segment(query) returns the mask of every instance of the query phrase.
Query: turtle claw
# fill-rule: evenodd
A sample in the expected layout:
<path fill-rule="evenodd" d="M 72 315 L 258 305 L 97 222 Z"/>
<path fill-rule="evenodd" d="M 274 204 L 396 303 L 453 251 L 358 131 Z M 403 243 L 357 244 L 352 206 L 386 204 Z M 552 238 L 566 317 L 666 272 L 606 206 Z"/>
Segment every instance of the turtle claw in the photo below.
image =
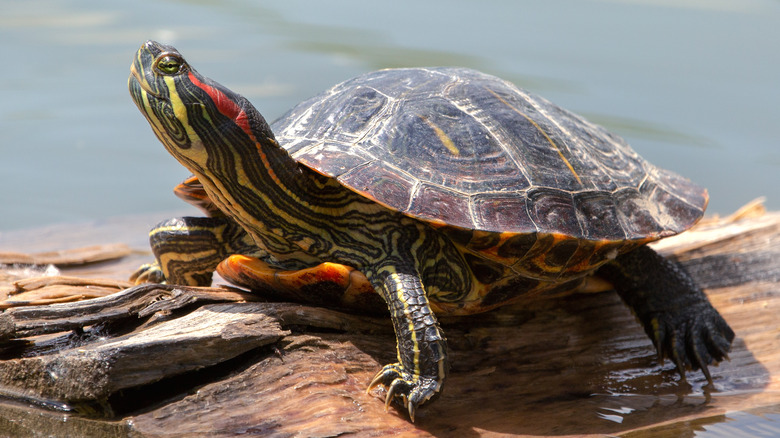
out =
<path fill-rule="evenodd" d="M 411 422 L 414 422 L 415 412 L 420 405 L 436 396 L 440 393 L 441 383 L 434 378 L 424 377 L 405 371 L 403 365 L 396 363 L 387 365 L 376 375 L 367 388 L 368 393 L 375 387 L 381 384 L 387 388 L 387 394 L 385 400 L 385 410 L 389 409 L 390 404 L 395 400 L 407 408 Z"/>
<path fill-rule="evenodd" d="M 157 262 L 142 265 L 132 274 L 129 280 L 137 285 L 144 283 L 164 283 L 166 279 L 164 274 L 161 268 Z"/>
<path fill-rule="evenodd" d="M 728 352 L 735 335 L 724 319 L 712 305 L 703 291 L 680 265 L 661 256 L 647 246 L 642 246 L 634 250 L 620 255 L 613 261 L 603 266 L 598 272 L 613 284 L 617 292 L 638 318 L 657 350 L 659 361 L 668 358 L 673 362 L 684 382 L 686 370 L 700 369 L 711 385 L 712 378 L 707 367 L 728 358 Z"/>
<path fill-rule="evenodd" d="M 696 309 L 686 309 L 685 315 L 676 315 L 672 313 L 666 313 L 656 316 L 651 323 L 653 330 L 652 337 L 660 359 L 668 358 L 673 361 L 684 382 L 686 370 L 696 370 L 700 369 L 709 383 L 713 382 L 708 366 L 728 358 L 728 351 L 735 334 L 725 321 L 709 303 L 705 301 L 695 305 Z"/>

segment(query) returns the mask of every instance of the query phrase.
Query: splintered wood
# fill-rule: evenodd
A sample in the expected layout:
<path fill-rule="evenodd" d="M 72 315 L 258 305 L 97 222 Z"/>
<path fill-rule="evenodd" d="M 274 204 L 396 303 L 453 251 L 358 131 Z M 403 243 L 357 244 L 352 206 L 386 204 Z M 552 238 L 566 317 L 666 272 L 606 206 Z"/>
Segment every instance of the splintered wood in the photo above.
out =
<path fill-rule="evenodd" d="M 227 287 L 192 288 L 157 285 L 131 286 L 119 280 L 89 280 L 58 277 L 0 282 L 4 295 L 0 317 L 0 394 L 20 403 L 0 402 L 0 429 L 22 436 L 229 436 L 241 434 L 278 436 L 397 435 L 405 436 L 612 435 L 722 421 L 724 412 L 757 409 L 780 410 L 780 213 L 765 213 L 755 206 L 729 218 L 708 220 L 691 231 L 655 244 L 657 250 L 680 261 L 706 290 L 711 300 L 737 334 L 728 362 L 710 368 L 715 387 L 711 387 L 700 372 L 691 372 L 682 382 L 670 362 L 658 363 L 652 344 L 615 293 L 589 294 L 500 309 L 486 314 L 442 320 L 451 354 L 452 370 L 441 398 L 420 408 L 413 425 L 396 405 L 385 413 L 382 389 L 366 394 L 365 387 L 381 366 L 395 360 L 395 341 L 389 319 L 363 316 L 298 304 L 265 302 L 262 297 Z M 81 301 L 44 305 L 31 305 L 90 298 L 97 288 L 109 295 Z M 29 403 L 57 408 L 61 411 L 30 408 Z M 63 411 L 70 412 L 67 423 L 62 421 Z"/>

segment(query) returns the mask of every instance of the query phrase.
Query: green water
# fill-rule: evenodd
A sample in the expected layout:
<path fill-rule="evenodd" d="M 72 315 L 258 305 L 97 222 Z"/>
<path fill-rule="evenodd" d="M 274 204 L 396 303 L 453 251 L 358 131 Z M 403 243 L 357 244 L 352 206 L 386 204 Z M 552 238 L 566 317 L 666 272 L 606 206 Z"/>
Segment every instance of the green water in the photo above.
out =
<path fill-rule="evenodd" d="M 766 196 L 769 208 L 780 208 L 780 54 L 780 2 L 773 0 L 726 0 L 426 1 L 240 1 L 0 1 L 0 231 L 64 222 L 80 222 L 129 214 L 177 210 L 183 207 L 169 190 L 188 173 L 163 150 L 129 98 L 126 87 L 129 63 L 137 47 L 148 38 L 176 45 L 199 71 L 247 95 L 270 121 L 301 100 L 356 74 L 384 67 L 432 65 L 468 66 L 501 76 L 622 134 L 647 160 L 680 173 L 710 188 L 710 212 L 727 214 L 755 197 Z"/>

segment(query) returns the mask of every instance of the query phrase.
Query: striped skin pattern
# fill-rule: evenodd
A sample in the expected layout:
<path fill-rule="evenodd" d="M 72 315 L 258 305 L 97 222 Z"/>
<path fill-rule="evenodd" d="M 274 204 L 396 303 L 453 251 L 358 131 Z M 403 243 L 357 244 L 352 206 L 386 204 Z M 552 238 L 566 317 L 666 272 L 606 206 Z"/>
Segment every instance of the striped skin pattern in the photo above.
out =
<path fill-rule="evenodd" d="M 276 142 L 262 116 L 242 97 L 207 79 L 201 77 L 185 64 L 174 75 L 166 76 L 157 71 L 156 60 L 170 56 L 180 57 L 174 49 L 148 42 L 139 51 L 133 65 L 129 85 L 132 96 L 167 150 L 196 176 L 215 205 L 238 223 L 273 260 L 289 269 L 304 268 L 325 260 L 359 268 L 389 304 L 399 343 L 397 375 L 385 372 L 381 381 L 407 399 L 411 417 L 417 406 L 437 394 L 447 370 L 444 338 L 429 305 L 422 281 L 438 282 L 443 290 L 469 290 L 471 280 L 468 269 L 452 244 L 438 233 L 429 232 L 426 226 L 346 189 L 335 181 L 300 167 Z M 421 352 L 417 345 L 426 345 Z"/>
<path fill-rule="evenodd" d="M 434 313 L 458 315 L 480 312 L 523 299 L 564 294 L 578 290 L 586 277 L 604 265 L 617 267 L 607 271 L 610 282 L 623 284 L 643 299 L 625 299 L 636 313 L 645 315 L 645 327 L 663 327 L 649 332 L 661 355 L 671 356 L 680 367 L 701 368 L 724 357 L 733 335 L 699 289 L 687 286 L 673 291 L 704 308 L 696 337 L 689 336 L 683 301 L 652 287 L 646 277 L 633 277 L 637 261 L 649 260 L 648 272 L 681 278 L 675 270 L 640 250 L 641 257 L 627 257 L 648 242 L 686 229 L 701 216 L 707 199 L 704 189 L 644 162 L 626 146 L 568 112 L 558 118 L 564 129 L 601 142 L 606 158 L 590 160 L 577 144 L 529 114 L 559 110 L 545 101 L 525 112 L 518 109 L 527 98 L 486 76 L 476 75 L 475 83 L 491 84 L 472 92 L 489 100 L 469 108 L 508 118 L 524 132 L 503 132 L 503 136 L 533 139 L 526 150 L 519 148 L 514 154 L 541 152 L 540 158 L 527 158 L 540 171 L 548 186 L 534 186 L 532 174 L 512 166 L 495 146 L 475 141 L 475 150 L 465 149 L 462 141 L 470 125 L 433 99 L 408 97 L 415 90 L 438 89 L 427 82 L 415 89 L 411 83 L 422 71 L 439 79 L 450 74 L 448 70 L 382 71 L 356 79 L 299 105 L 273 125 L 284 143 L 281 147 L 266 121 L 245 98 L 194 71 L 174 48 L 149 41 L 140 48 L 132 65 L 129 86 L 131 96 L 168 152 L 194 174 L 176 192 L 206 212 L 207 218 L 181 218 L 161 223 L 150 235 L 158 264 L 141 270 L 140 278 L 198 285 L 209 283 L 214 266 L 232 268 L 237 285 L 250 276 L 241 259 L 285 272 L 310 270 L 324 262 L 347 267 L 330 271 L 346 277 L 359 270 L 388 306 L 397 338 L 397 362 L 384 367 L 368 387 L 382 384 L 388 388 L 386 404 L 396 401 L 406 406 L 413 422 L 417 407 L 438 395 L 448 372 L 447 345 Z M 434 169 L 437 154 L 451 160 L 453 166 L 478 164 L 486 171 L 498 169 L 504 176 L 477 173 L 471 182 L 457 179 L 470 170 Z M 382 85 L 361 96 L 365 83 L 377 78 Z M 676 338 L 694 338 L 683 350 L 675 350 Z M 416 159 L 429 181 L 412 174 Z M 398 110 L 407 103 L 429 113 Z M 382 99 L 400 90 L 390 107 Z M 441 93 L 458 90 L 444 83 Z M 625 187 L 615 184 L 620 178 L 629 182 Z M 438 145 L 439 152 L 431 153 L 430 144 Z M 719 339 L 715 342 L 699 342 L 699 338 Z M 480 177 L 490 190 L 480 189 Z M 457 74 L 475 75 L 466 69 Z M 608 169 L 610 163 L 623 169 Z"/>
<path fill-rule="evenodd" d="M 131 277 L 131 281 L 141 282 L 154 281 L 158 282 L 164 280 L 172 284 L 207 286 L 211 284 L 213 273 L 219 263 L 232 254 L 242 254 L 263 257 L 267 254 L 258 248 L 241 227 L 227 217 L 219 216 L 217 217 L 195 217 L 173 218 L 162 222 L 150 231 L 150 242 L 153 253 L 157 255 L 157 260 L 154 264 L 145 265 Z"/>

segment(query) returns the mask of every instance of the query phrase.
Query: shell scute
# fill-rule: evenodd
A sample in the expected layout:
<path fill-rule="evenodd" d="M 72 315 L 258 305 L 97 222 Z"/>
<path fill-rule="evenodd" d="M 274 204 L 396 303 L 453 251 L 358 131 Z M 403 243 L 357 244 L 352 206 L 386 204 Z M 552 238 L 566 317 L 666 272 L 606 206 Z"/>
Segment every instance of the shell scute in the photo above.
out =
<path fill-rule="evenodd" d="M 468 197 L 464 194 L 438 185 L 423 183 L 416 192 L 407 211 L 410 215 L 431 220 L 441 220 L 441 218 L 448 218 L 446 222 L 453 225 L 460 226 L 469 226 L 471 222 L 471 218 L 468 205 L 469 201 Z"/>
<path fill-rule="evenodd" d="M 376 200 L 399 199 L 411 199 L 416 180 L 412 177 L 401 170 L 381 161 L 371 161 L 362 166 L 356 167 L 341 176 L 341 181 L 346 184 L 357 189 Z"/>
<path fill-rule="evenodd" d="M 655 174 L 656 184 L 664 189 L 665 192 L 672 194 L 682 202 L 689 205 L 690 215 L 694 215 L 697 213 L 702 214 L 708 202 L 708 195 L 707 190 L 674 173 L 660 168 L 655 168 Z"/>
<path fill-rule="evenodd" d="M 527 194 L 530 216 L 541 232 L 552 233 L 560 233 L 572 236 L 581 237 L 583 233 L 577 217 L 577 212 L 574 206 L 572 194 L 566 191 L 556 189 L 544 188 L 529 190 Z"/>
<path fill-rule="evenodd" d="M 488 224 L 500 228 L 505 231 L 512 231 L 520 233 L 527 233 L 536 231 L 536 226 L 528 212 L 527 198 L 523 196 L 519 196 L 515 193 L 500 193 L 491 192 L 474 195 L 472 198 L 473 208 L 477 224 Z"/>
<path fill-rule="evenodd" d="M 703 209 L 693 206 L 675 194 L 668 191 L 660 185 L 656 185 L 655 189 L 651 194 L 649 201 L 656 209 L 655 217 L 664 228 L 672 228 L 676 222 L 694 222 L 703 215 Z"/>
<path fill-rule="evenodd" d="M 611 240 L 622 240 L 627 237 L 620 222 L 617 209 L 614 198 L 611 194 L 603 192 L 579 193 L 573 197 L 574 207 L 577 212 L 583 233 L 583 238 L 596 240 L 608 238 Z"/>
<path fill-rule="evenodd" d="M 389 98 L 370 86 L 359 86 L 346 92 L 336 93 L 331 97 L 332 101 L 327 112 L 312 112 L 313 118 L 309 124 L 314 130 L 308 135 L 312 138 L 320 138 L 348 144 L 360 141 L 372 124 L 382 112 L 388 110 Z"/>
<path fill-rule="evenodd" d="M 613 194 L 621 227 L 625 230 L 627 239 L 631 240 L 645 237 L 664 228 L 656 220 L 656 208 L 652 205 L 648 198 L 643 197 L 637 189 L 629 188 L 617 192 Z"/>
<path fill-rule="evenodd" d="M 328 141 L 322 141 L 302 138 L 296 140 L 296 145 L 301 150 L 306 152 L 297 160 L 300 162 L 319 173 L 332 177 L 338 177 L 346 173 L 364 166 L 369 163 L 376 161 L 375 157 L 369 154 L 363 149 L 355 147 L 351 148 L 346 148 L 341 144 Z"/>

